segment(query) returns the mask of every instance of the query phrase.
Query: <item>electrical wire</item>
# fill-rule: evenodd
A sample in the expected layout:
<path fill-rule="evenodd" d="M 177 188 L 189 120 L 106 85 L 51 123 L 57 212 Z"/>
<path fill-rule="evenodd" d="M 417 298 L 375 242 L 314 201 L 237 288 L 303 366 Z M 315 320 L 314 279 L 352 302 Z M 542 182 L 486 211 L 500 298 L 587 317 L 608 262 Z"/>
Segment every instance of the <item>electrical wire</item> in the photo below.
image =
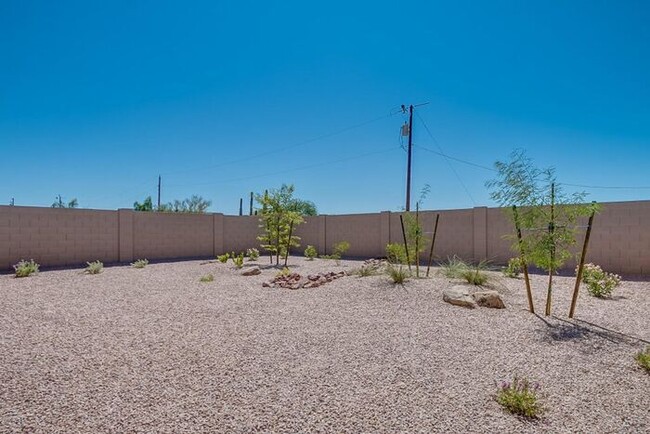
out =
<path fill-rule="evenodd" d="M 439 154 L 443 157 L 454 174 L 458 181 L 474 205 L 476 207 L 477 203 L 467 187 L 451 163 L 449 158 L 444 151 L 429 129 L 424 119 L 420 116 L 418 112 L 414 112 L 424 127 L 429 136 L 439 150 Z"/>
<path fill-rule="evenodd" d="M 611 189 L 632 190 L 641 190 L 650 189 L 650 186 L 595 186 L 578 184 L 562 183 L 558 183 L 566 186 L 574 187 L 592 189 Z"/>
<path fill-rule="evenodd" d="M 247 181 L 247 180 L 283 174 L 320 167 L 363 158 L 370 156 L 389 152 L 398 149 L 393 146 L 376 151 L 366 153 L 344 158 L 318 163 L 303 166 L 279 171 L 245 177 L 225 180 L 227 181 L 210 182 L 186 184 L 170 184 L 166 187 L 184 187 L 208 185 L 216 185 L 236 182 Z"/>
<path fill-rule="evenodd" d="M 380 116 L 360 123 L 356 124 L 325 134 L 302 141 L 283 147 L 273 147 L 273 149 L 268 151 L 259 153 L 242 158 L 214 165 L 192 168 L 182 169 L 161 174 L 167 176 L 167 175 L 213 169 L 230 165 L 244 162 L 270 155 L 276 154 L 280 152 L 288 150 L 318 141 L 333 137 L 355 129 L 357 129 L 393 116 L 396 114 L 391 110 L 389 114 Z"/>

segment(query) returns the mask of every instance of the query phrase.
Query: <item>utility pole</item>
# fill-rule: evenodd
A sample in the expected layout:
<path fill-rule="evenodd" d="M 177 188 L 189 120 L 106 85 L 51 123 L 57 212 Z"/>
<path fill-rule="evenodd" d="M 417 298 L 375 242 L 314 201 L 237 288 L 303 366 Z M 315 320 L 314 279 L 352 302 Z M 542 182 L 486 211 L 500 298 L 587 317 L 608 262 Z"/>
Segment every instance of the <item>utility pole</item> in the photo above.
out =
<path fill-rule="evenodd" d="M 243 214 L 243 198 L 240 198 L 239 209 L 239 216 L 242 216 Z"/>
<path fill-rule="evenodd" d="M 250 192 L 250 202 L 249 215 L 252 216 L 253 214 L 253 199 L 254 193 L 252 192 Z"/>
<path fill-rule="evenodd" d="M 411 182 L 412 160 L 412 142 L 413 120 L 413 116 L 414 108 L 428 104 L 428 102 L 414 105 L 409 105 L 408 109 L 409 113 L 408 133 L 407 166 L 406 193 L 405 211 L 410 211 Z M 401 107 L 403 113 L 406 113 L 407 108 L 404 104 Z M 404 135 L 404 130 L 402 130 L 402 135 Z"/>
<path fill-rule="evenodd" d="M 405 209 L 407 212 L 410 211 L 411 178 L 412 156 L 412 127 L 413 121 L 413 105 L 409 105 L 409 122 L 408 133 L 407 168 L 406 191 L 406 200 Z M 401 109 L 405 112 L 406 108 L 403 104 Z"/>
<path fill-rule="evenodd" d="M 161 177 L 159 174 L 158 181 L 158 185 L 157 204 L 157 210 L 160 211 L 161 207 Z"/>

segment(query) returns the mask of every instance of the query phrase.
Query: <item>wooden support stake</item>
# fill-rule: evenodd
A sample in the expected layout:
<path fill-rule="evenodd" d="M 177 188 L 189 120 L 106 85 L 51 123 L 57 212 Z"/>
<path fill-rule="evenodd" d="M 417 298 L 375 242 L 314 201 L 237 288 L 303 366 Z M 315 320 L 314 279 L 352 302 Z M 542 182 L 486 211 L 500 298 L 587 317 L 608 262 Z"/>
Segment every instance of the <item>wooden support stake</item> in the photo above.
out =
<path fill-rule="evenodd" d="M 436 218 L 434 228 L 431 245 L 429 254 L 427 270 L 426 273 L 426 277 L 430 276 L 429 275 L 431 265 L 433 257 L 434 246 L 437 232 L 438 224 L 440 215 L 436 213 Z"/>
<path fill-rule="evenodd" d="M 555 257 L 556 253 L 555 240 L 555 185 L 554 182 L 551 186 L 551 220 L 548 227 L 551 243 L 549 275 L 549 279 L 547 291 L 547 296 L 545 314 L 547 316 L 551 315 L 552 297 L 552 288 L 553 276 L 555 269 Z"/>
<path fill-rule="evenodd" d="M 411 271 L 410 260 L 410 259 L 408 247 L 404 224 L 402 214 L 400 214 L 400 219 L 401 227 L 404 243 L 406 256 L 407 258 L 407 264 L 410 272 Z"/>
<path fill-rule="evenodd" d="M 593 222 L 595 211 L 593 211 L 589 218 L 581 255 L 574 290 L 569 314 L 569 318 L 573 318 L 578 297 L 580 284 L 582 279 L 584 265 Z"/>
<path fill-rule="evenodd" d="M 420 236 L 419 215 L 419 202 L 420 201 L 416 202 L 416 225 L 415 248 L 415 252 L 414 252 L 416 272 L 416 277 L 419 278 L 419 240 Z"/>
<path fill-rule="evenodd" d="M 295 221 L 291 220 L 289 230 L 289 235 L 287 243 L 286 251 L 285 256 L 284 266 L 286 269 L 288 260 L 289 252 L 291 246 L 291 242 L 292 232 L 294 222 Z"/>
<path fill-rule="evenodd" d="M 518 212 L 516 206 L 513 206 L 513 211 L 517 235 L 520 254 L 520 260 L 524 275 L 527 294 L 529 309 L 531 313 L 535 313 L 534 306 L 533 298 L 531 288 L 527 262 L 525 258 L 524 248 L 522 235 L 519 221 Z"/>

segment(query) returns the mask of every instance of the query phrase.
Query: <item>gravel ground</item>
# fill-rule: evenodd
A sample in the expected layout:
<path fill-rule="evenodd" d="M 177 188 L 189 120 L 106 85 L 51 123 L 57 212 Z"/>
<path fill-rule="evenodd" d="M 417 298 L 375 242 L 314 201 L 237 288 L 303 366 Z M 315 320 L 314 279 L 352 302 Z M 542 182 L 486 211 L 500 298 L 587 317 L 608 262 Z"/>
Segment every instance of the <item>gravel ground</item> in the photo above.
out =
<path fill-rule="evenodd" d="M 500 279 L 496 285 L 508 306 L 505 310 L 461 308 L 442 302 L 441 290 L 455 283 L 443 278 L 411 280 L 403 287 L 391 285 L 386 276 L 345 277 L 315 289 L 290 290 L 261 288 L 278 270 L 264 269 L 261 275 L 243 278 L 229 264 L 190 262 L 152 264 L 141 270 L 112 266 L 99 275 L 86 275 L 77 270 L 46 271 L 26 280 L 0 275 L 0 432 L 463 432 L 648 432 L 650 428 L 650 376 L 636 366 L 632 356 L 650 341 L 650 282 L 624 282 L 612 300 L 596 300 L 582 292 L 575 321 L 566 320 L 573 279 L 557 277 L 553 318 L 528 314 L 522 280 Z M 546 413 L 540 421 L 527 422 L 504 412 L 493 399 L 496 381 L 511 378 L 516 373 L 540 381 Z M 350 270 L 360 262 L 307 261 L 292 258 L 292 270 L 304 274 L 323 271 Z M 545 277 L 533 276 L 537 309 L 543 311 Z M 215 282 L 199 283 L 200 276 L 213 273 Z"/>

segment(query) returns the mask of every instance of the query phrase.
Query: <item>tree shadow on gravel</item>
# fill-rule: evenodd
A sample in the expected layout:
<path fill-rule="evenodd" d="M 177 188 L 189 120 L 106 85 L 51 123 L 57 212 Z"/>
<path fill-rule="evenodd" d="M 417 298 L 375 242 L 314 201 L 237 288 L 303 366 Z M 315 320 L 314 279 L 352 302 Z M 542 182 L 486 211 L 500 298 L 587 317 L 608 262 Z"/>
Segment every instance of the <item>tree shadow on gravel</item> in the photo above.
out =
<path fill-rule="evenodd" d="M 593 324 L 586 323 L 583 325 L 554 316 L 546 318 L 538 314 L 534 314 L 546 327 L 542 329 L 544 340 L 555 342 L 586 342 L 594 338 L 599 338 L 615 344 L 627 343 L 629 338 L 638 339 L 623 334 L 602 328 L 596 329 Z"/>

